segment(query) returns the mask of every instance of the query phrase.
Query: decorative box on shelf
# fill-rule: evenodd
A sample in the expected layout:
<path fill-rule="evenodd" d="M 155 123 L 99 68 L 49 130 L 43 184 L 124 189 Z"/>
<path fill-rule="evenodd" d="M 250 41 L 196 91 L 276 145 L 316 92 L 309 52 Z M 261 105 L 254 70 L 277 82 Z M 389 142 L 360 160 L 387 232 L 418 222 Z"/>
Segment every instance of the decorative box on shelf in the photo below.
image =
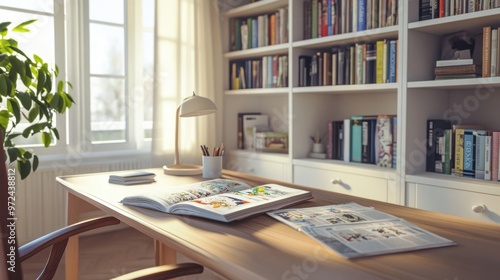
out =
<path fill-rule="evenodd" d="M 288 132 L 282 132 L 266 131 L 264 132 L 256 132 L 255 137 L 255 149 L 258 151 L 265 152 L 284 153 L 288 153 Z"/>

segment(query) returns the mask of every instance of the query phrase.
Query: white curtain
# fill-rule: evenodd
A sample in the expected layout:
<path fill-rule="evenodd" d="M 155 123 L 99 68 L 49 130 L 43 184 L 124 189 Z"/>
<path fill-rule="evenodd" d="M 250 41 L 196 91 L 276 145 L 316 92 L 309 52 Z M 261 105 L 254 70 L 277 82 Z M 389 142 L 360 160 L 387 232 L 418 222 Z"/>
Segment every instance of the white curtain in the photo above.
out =
<path fill-rule="evenodd" d="M 153 136 L 152 148 L 154 166 L 160 166 L 173 163 L 175 127 L 175 115 L 176 109 L 183 99 L 193 94 L 208 97 L 216 103 L 218 110 L 215 114 L 197 117 L 181 118 L 179 125 L 179 151 L 181 163 L 201 164 L 201 144 L 213 147 L 222 141 L 222 62 L 222 54 L 220 30 L 220 19 L 217 0 L 156 0 L 155 70 Z"/>

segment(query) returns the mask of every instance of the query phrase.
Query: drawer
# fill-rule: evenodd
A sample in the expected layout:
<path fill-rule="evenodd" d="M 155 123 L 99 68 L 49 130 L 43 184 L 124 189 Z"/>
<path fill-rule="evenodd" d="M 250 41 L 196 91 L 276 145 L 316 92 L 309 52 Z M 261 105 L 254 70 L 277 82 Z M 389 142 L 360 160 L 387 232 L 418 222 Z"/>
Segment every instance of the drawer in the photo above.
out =
<path fill-rule="evenodd" d="M 369 176 L 330 170 L 309 167 L 301 166 L 294 166 L 293 175 L 294 183 L 312 187 L 360 197 L 372 199 L 381 201 L 388 202 L 388 180 Z"/>
<path fill-rule="evenodd" d="M 261 159 L 257 159 L 242 157 L 228 157 L 225 161 L 225 168 L 230 170 L 237 171 L 258 176 L 281 181 L 288 181 L 285 175 L 285 164 L 277 162 L 269 161 Z"/>
<path fill-rule="evenodd" d="M 410 184 L 408 192 L 410 198 L 409 205 L 418 208 L 472 219 L 500 224 L 500 196 L 453 189 L 423 184 Z"/>

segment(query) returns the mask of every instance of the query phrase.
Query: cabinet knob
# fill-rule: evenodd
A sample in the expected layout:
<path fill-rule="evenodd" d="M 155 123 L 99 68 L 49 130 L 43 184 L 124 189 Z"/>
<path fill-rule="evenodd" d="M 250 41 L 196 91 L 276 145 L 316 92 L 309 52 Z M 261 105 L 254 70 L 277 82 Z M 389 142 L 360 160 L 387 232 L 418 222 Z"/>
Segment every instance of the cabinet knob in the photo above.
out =
<path fill-rule="evenodd" d="M 342 180 L 339 178 L 334 178 L 336 179 L 332 179 L 331 182 L 333 184 L 342 184 Z"/>
<path fill-rule="evenodd" d="M 486 206 L 483 204 L 479 204 L 481 205 L 475 205 L 472 207 L 472 211 L 476 213 L 482 213 L 486 211 Z"/>

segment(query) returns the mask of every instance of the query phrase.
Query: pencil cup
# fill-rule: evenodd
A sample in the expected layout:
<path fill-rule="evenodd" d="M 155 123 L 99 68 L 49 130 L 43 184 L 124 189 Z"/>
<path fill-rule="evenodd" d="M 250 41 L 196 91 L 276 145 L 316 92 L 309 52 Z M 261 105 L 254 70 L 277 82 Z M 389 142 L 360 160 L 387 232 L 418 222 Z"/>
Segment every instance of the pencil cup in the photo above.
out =
<path fill-rule="evenodd" d="M 216 178 L 220 178 L 222 175 L 222 156 L 202 156 L 202 160 L 203 170 L 202 177 L 205 178 L 211 179 Z"/>

